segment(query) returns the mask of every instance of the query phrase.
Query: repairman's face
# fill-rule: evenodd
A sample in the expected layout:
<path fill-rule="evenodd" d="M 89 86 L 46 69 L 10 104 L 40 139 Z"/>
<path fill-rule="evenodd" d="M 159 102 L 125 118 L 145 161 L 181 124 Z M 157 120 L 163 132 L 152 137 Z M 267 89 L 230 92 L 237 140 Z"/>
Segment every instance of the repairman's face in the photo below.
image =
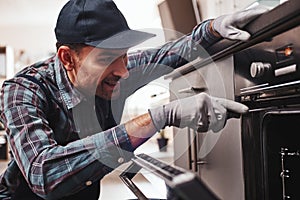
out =
<path fill-rule="evenodd" d="M 74 69 L 72 72 L 68 72 L 69 77 L 73 77 L 74 80 L 72 81 L 75 87 L 84 94 L 89 96 L 97 94 L 96 95 L 105 99 L 114 99 L 118 97 L 120 93 L 120 80 L 127 78 L 129 74 L 127 68 L 127 50 L 117 50 L 101 49 L 88 46 L 82 48 L 80 52 L 72 55 L 74 57 L 75 63 Z"/>

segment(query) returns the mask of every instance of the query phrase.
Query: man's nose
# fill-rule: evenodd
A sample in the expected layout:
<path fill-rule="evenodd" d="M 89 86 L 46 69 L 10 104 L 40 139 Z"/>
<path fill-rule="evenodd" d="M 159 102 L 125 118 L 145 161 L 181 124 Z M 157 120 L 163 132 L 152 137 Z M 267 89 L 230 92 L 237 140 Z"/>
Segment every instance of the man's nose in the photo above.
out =
<path fill-rule="evenodd" d="M 129 72 L 127 68 L 127 61 L 123 58 L 119 58 L 115 63 L 114 70 L 113 74 L 116 76 L 118 76 L 124 79 L 127 79 L 129 76 Z"/>

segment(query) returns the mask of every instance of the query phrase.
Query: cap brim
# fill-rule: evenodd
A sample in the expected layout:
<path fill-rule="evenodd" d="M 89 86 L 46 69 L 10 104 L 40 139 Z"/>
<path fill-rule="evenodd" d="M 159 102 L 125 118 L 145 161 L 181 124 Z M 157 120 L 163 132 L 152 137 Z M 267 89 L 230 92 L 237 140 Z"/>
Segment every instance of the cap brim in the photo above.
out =
<path fill-rule="evenodd" d="M 125 30 L 127 31 L 123 31 L 104 40 L 100 41 L 86 42 L 87 45 L 90 45 L 98 48 L 111 49 L 125 49 L 133 47 L 151 38 L 156 36 L 155 34 L 134 30 Z"/>

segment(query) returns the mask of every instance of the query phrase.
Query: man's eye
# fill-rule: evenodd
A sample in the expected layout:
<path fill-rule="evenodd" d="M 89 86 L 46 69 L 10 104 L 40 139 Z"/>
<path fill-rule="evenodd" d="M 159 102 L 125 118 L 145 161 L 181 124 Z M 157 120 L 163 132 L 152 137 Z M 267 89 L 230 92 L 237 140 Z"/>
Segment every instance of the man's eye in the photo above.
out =
<path fill-rule="evenodd" d="M 105 57 L 107 58 L 102 58 L 98 59 L 98 62 L 102 64 L 108 64 L 112 63 L 114 59 L 110 57 Z"/>

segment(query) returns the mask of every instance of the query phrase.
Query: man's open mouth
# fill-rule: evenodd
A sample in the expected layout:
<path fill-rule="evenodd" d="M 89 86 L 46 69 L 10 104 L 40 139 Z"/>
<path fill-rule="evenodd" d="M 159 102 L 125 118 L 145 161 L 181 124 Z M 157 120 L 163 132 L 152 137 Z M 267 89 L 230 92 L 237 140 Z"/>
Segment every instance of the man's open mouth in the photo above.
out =
<path fill-rule="evenodd" d="M 103 82 L 106 86 L 106 87 L 110 89 L 111 90 L 117 89 L 119 87 L 120 83 L 119 79 L 118 81 L 114 80 L 106 80 Z"/>

